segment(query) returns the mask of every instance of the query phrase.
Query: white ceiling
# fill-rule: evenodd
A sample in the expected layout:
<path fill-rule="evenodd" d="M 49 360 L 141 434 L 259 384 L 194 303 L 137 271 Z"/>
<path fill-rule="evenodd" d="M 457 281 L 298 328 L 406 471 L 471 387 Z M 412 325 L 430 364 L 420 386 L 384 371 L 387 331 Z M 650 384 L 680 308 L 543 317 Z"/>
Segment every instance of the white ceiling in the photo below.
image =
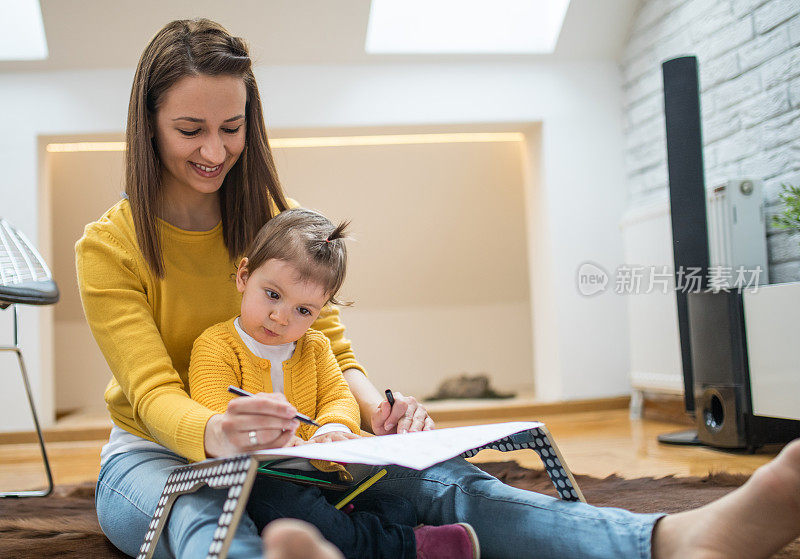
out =
<path fill-rule="evenodd" d="M 555 53 L 549 55 L 366 55 L 364 45 L 370 6 L 370 0 L 89 0 L 40 0 L 50 57 L 42 61 L 0 62 L 0 72 L 39 71 L 135 67 L 142 50 L 154 33 L 168 21 L 181 18 L 206 17 L 216 20 L 249 42 L 256 65 L 349 64 L 407 62 L 451 62 L 485 60 L 554 60 L 584 58 L 618 59 L 628 32 L 629 25 L 640 0 L 572 0 Z"/>

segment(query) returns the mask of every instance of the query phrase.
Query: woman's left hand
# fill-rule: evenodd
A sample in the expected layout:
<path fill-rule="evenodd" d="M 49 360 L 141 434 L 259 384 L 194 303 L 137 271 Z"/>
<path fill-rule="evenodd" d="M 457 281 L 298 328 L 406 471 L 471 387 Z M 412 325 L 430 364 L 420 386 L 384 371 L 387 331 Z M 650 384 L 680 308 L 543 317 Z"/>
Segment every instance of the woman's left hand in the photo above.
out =
<path fill-rule="evenodd" d="M 321 435 L 310 438 L 308 442 L 311 443 L 321 443 L 338 441 L 352 439 L 357 439 L 361 437 L 350 432 L 340 431 L 332 431 Z"/>
<path fill-rule="evenodd" d="M 392 407 L 387 400 L 383 400 L 371 416 L 371 425 L 375 435 L 398 434 L 409 432 L 433 430 L 435 426 L 434 422 L 429 416 L 425 407 L 412 396 L 405 396 L 399 392 L 393 392 L 395 402 Z"/>

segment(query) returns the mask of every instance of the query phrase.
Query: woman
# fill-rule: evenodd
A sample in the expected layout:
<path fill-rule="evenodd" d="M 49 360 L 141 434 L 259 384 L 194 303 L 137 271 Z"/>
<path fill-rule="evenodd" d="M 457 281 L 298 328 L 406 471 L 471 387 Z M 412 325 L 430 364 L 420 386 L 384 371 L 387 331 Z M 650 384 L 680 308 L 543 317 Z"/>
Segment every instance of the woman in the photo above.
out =
<path fill-rule="evenodd" d="M 79 285 L 86 317 L 114 376 L 104 395 L 115 427 L 102 453 L 96 500 L 98 518 L 109 539 L 125 553 L 136 555 L 169 472 L 189 461 L 284 445 L 295 432 L 294 408 L 279 394 L 233 400 L 224 414 L 216 414 L 191 400 L 186 392 L 188 363 L 192 342 L 205 328 L 236 315 L 241 301 L 230 280 L 235 260 L 265 220 L 290 206 L 280 188 L 266 138 L 260 100 L 245 43 L 209 20 L 171 22 L 160 31 L 143 52 L 134 80 L 127 124 L 126 197 L 88 227 L 76 247 Z M 401 493 L 413 502 L 425 524 L 442 524 L 463 521 L 474 525 L 486 556 L 519 557 L 535 552 L 540 557 L 650 557 L 684 557 L 692 556 L 685 551 L 714 546 L 724 557 L 758 556 L 796 534 L 800 525 L 800 447 L 795 444 L 741 490 L 707 509 L 666 517 L 567 503 L 507 486 L 461 460 L 452 460 L 421 472 L 395 467 L 371 490 Z M 391 408 L 358 365 L 335 308 L 328 308 L 313 326 L 327 336 L 369 428 L 377 434 L 434 427 L 424 408 L 400 394 Z M 159 557 L 200 557 L 206 554 L 226 492 L 205 488 L 177 500 L 156 552 Z M 228 557 L 261 557 L 263 545 L 252 521 L 245 515 L 240 523 Z M 742 524 L 751 510 L 768 526 L 755 535 Z"/>
<path fill-rule="evenodd" d="M 76 248 L 79 284 L 87 320 L 114 375 L 104 395 L 114 424 L 109 443 L 103 448 L 97 494 L 98 518 L 109 537 L 122 551 L 135 555 L 170 470 L 189 461 L 284 445 L 296 431 L 295 411 L 281 395 L 236 400 L 224 414 L 216 414 L 188 399 L 186 374 L 192 342 L 208 326 L 236 315 L 241 301 L 231 279 L 234 259 L 273 213 L 287 208 L 269 152 L 258 91 L 245 44 L 211 21 L 173 22 L 160 31 L 144 51 L 134 79 L 127 127 L 126 198 L 114 206 L 98 221 L 88 225 Z M 359 402 L 362 416 L 371 419 L 367 427 L 378 434 L 433 427 L 423 408 L 401 395 L 393 409 L 381 399 L 354 358 L 335 308 L 326 309 L 314 326 L 326 334 Z M 169 556 L 204 556 L 218 517 L 220 492 L 208 490 L 181 500 L 171 517 L 163 551 Z M 254 556 L 261 553 L 260 539 L 246 519 L 230 556 Z"/>

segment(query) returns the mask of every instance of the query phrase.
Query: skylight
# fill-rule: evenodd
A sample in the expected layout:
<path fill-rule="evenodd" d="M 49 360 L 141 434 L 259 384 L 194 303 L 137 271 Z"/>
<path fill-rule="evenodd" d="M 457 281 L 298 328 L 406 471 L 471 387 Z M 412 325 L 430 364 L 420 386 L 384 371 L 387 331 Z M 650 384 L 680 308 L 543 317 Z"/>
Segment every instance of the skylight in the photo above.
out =
<path fill-rule="evenodd" d="M 48 53 L 40 5 L 38 0 L 0 0 L 0 12 L 3 16 L 3 30 L 0 34 L 0 60 L 40 60 L 48 58 Z"/>
<path fill-rule="evenodd" d="M 365 49 L 368 54 L 474 54 L 482 53 L 505 54 L 515 53 L 532 54 L 553 53 L 570 0 L 372 0 Z"/>

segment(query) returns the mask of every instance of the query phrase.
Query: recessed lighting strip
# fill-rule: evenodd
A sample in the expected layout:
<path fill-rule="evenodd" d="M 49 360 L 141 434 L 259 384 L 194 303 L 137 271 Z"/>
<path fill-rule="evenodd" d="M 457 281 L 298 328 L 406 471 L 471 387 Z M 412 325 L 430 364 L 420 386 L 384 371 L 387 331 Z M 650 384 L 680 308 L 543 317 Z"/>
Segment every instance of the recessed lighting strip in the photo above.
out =
<path fill-rule="evenodd" d="M 51 143 L 46 145 L 46 151 L 51 153 L 68 152 L 102 152 L 125 151 L 126 147 L 126 142 L 77 142 L 73 143 Z"/>
<path fill-rule="evenodd" d="M 471 143 L 494 142 L 518 142 L 524 140 L 524 134 L 515 132 L 509 133 L 453 133 L 431 134 L 383 135 L 328 137 L 284 138 L 270 140 L 270 146 L 274 148 L 324 147 L 382 145 L 399 145 L 445 143 Z"/>
<path fill-rule="evenodd" d="M 355 146 L 398 145 L 448 143 L 524 142 L 524 134 L 520 132 L 505 132 L 503 133 L 452 133 L 430 134 L 382 135 L 360 136 L 321 137 L 289 138 L 278 138 L 270 140 L 270 147 L 274 149 L 295 148 Z M 74 152 L 102 152 L 125 151 L 125 142 L 76 142 L 74 143 L 53 143 L 46 145 L 47 152 L 53 153 Z"/>

